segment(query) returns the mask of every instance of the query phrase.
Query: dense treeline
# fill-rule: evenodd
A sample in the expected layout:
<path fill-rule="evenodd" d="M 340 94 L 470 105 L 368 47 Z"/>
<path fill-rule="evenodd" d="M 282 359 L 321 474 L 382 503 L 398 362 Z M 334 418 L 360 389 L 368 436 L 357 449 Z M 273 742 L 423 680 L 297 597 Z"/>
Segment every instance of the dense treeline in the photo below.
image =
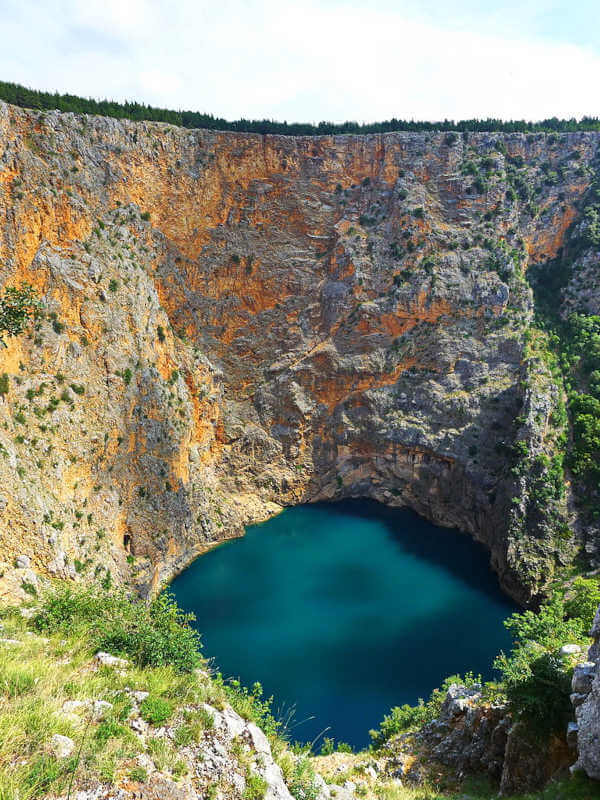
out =
<path fill-rule="evenodd" d="M 362 124 L 352 121 L 341 123 L 321 122 L 316 125 L 309 123 L 290 123 L 271 120 L 250 120 L 242 119 L 231 121 L 201 112 L 169 110 L 135 102 L 118 103 L 110 100 L 96 100 L 69 94 L 50 93 L 27 88 L 18 84 L 0 81 L 0 99 L 12 104 L 27 108 L 102 115 L 111 117 L 164 122 L 188 128 L 198 128 L 267 134 L 292 135 L 358 134 L 400 131 L 514 132 L 560 132 L 600 130 L 600 117 L 584 117 L 579 121 L 573 118 L 567 120 L 552 118 L 536 122 L 530 122 L 522 120 L 478 119 L 459 121 L 446 120 L 433 122 L 393 119 L 377 123 Z"/>

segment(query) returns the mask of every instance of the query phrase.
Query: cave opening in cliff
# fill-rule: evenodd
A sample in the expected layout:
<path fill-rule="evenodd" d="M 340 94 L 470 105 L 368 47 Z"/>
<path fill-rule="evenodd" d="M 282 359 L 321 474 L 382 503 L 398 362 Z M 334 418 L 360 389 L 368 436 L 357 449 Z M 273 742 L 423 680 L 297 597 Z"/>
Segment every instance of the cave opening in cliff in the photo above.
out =
<path fill-rule="evenodd" d="M 260 681 L 267 696 L 273 695 L 276 714 L 294 712 L 292 738 L 308 743 L 323 734 L 361 748 L 368 743 L 368 730 L 376 727 L 391 707 L 424 699 L 449 675 L 470 670 L 492 678 L 491 660 L 510 643 L 502 622 L 514 609 L 489 567 L 487 553 L 469 537 L 457 531 L 439 528 L 407 509 L 391 509 L 368 499 L 294 506 L 266 522 L 249 528 L 243 538 L 230 541 L 198 558 L 171 586 L 181 607 L 194 612 L 206 654 L 226 676 L 239 677 L 246 686 Z"/>

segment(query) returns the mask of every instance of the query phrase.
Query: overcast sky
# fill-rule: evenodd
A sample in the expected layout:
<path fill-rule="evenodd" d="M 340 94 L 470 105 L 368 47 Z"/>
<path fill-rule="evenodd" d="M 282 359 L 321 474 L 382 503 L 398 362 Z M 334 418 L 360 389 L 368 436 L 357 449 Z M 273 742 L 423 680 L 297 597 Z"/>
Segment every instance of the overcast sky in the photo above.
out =
<path fill-rule="evenodd" d="M 486 117 L 537 119 L 550 116 L 600 115 L 600 0 L 321 0 L 85 0 L 0 0 L 0 78 L 48 90 L 60 90 L 97 98 L 134 99 L 168 107 L 204 111 L 228 118 L 269 118 L 291 121 L 374 121 L 393 117 L 423 119 Z"/>

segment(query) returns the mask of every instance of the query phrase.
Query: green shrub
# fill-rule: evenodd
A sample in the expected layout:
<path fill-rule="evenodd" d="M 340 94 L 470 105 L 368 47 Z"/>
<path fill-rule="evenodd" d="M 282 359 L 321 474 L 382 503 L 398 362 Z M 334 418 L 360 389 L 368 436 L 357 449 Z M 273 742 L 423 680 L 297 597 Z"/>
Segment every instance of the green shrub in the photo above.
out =
<path fill-rule="evenodd" d="M 36 683 L 33 675 L 29 670 L 22 669 L 15 667 L 5 667 L 0 670 L 0 693 L 10 698 L 14 698 L 30 692 Z"/>
<path fill-rule="evenodd" d="M 316 800 L 320 795 L 320 790 L 316 780 L 315 772 L 307 756 L 296 760 L 290 773 L 285 776 L 287 785 L 292 796 L 298 800 Z"/>
<path fill-rule="evenodd" d="M 446 678 L 438 689 L 434 689 L 427 703 L 420 699 L 416 706 L 404 705 L 392 708 L 389 714 L 384 717 L 379 729 L 370 731 L 369 734 L 373 741 L 372 746 L 377 749 L 384 745 L 391 738 L 401 733 L 414 728 L 418 728 L 438 717 L 450 684 L 456 683 L 470 687 L 481 682 L 481 676 L 476 676 L 469 672 L 465 676 L 453 675 Z"/>
<path fill-rule="evenodd" d="M 142 767 L 137 766 L 131 769 L 128 774 L 129 779 L 136 782 L 143 783 L 147 781 L 148 775 L 147 771 Z"/>
<path fill-rule="evenodd" d="M 242 685 L 239 680 L 231 679 L 227 684 L 219 673 L 215 678 L 216 684 L 223 687 L 228 700 L 236 712 L 245 719 L 253 721 L 264 730 L 267 735 L 273 735 L 277 733 L 281 725 L 273 716 L 271 711 L 273 698 L 263 698 L 263 689 L 260 683 L 255 682 L 250 690 Z"/>
<path fill-rule="evenodd" d="M 9 390 L 9 377 L 7 373 L 3 373 L 0 377 L 0 395 L 4 396 L 4 395 L 8 394 Z"/>
<path fill-rule="evenodd" d="M 376 749 L 380 747 L 391 738 L 400 733 L 423 725 L 433 719 L 426 704 L 421 700 L 416 707 L 406 704 L 392 708 L 389 714 L 384 716 L 379 729 L 368 731 L 373 741 L 373 745 Z"/>
<path fill-rule="evenodd" d="M 111 279 L 108 287 L 111 292 L 115 293 L 118 289 L 118 283 L 115 279 Z"/>
<path fill-rule="evenodd" d="M 479 174 L 475 179 L 473 184 L 475 189 L 479 194 L 483 194 L 487 192 L 488 188 L 488 183 L 486 179 Z"/>
<path fill-rule="evenodd" d="M 5 288 L 3 293 L 0 297 L 0 340 L 7 336 L 15 336 L 20 334 L 24 331 L 31 321 L 38 317 L 42 308 L 42 304 L 37 298 L 34 288 L 28 284 L 23 284 L 20 288 L 14 287 Z"/>
<path fill-rule="evenodd" d="M 24 781 L 25 786 L 30 790 L 30 797 L 36 798 L 46 794 L 52 785 L 60 778 L 64 776 L 66 772 L 72 768 L 71 760 L 69 759 L 62 763 L 58 761 L 50 755 L 40 755 L 30 765 L 27 771 Z"/>
<path fill-rule="evenodd" d="M 564 599 L 557 593 L 541 606 L 539 612 L 528 611 L 513 614 L 504 624 L 512 634 L 514 644 L 510 654 L 500 653 L 493 665 L 500 671 L 511 710 L 516 717 L 524 721 L 531 732 L 542 737 L 563 731 L 572 711 L 569 695 L 571 686 L 572 668 L 559 654 L 560 647 L 566 643 L 585 643 L 588 622 L 586 594 L 577 592 L 571 602 L 571 610 L 577 616 L 569 616 Z M 579 616 L 580 611 L 587 616 Z"/>
<path fill-rule="evenodd" d="M 589 578 L 577 577 L 567 591 L 564 606 L 567 617 L 573 619 L 580 620 L 583 633 L 589 633 L 597 610 L 600 605 L 600 584 L 598 580 Z"/>
<path fill-rule="evenodd" d="M 109 739 L 114 738 L 118 738 L 129 735 L 129 730 L 120 723 L 114 720 L 105 720 L 99 724 L 95 732 L 94 737 L 101 746 L 105 746 Z"/>
<path fill-rule="evenodd" d="M 154 725 L 160 725 L 167 721 L 173 712 L 173 708 L 169 702 L 163 698 L 157 697 L 149 696 L 140 704 L 140 713 L 143 719 L 147 722 Z"/>
<path fill-rule="evenodd" d="M 243 794 L 242 793 L 243 800 L 262 800 L 266 794 L 267 786 L 267 782 L 263 777 L 256 773 L 248 771 L 246 774 L 246 785 Z"/>
<path fill-rule="evenodd" d="M 150 221 L 150 212 L 146 211 L 140 214 L 141 219 L 145 221 Z"/>
<path fill-rule="evenodd" d="M 157 337 L 162 344 L 165 340 L 165 333 L 164 329 L 162 325 L 158 325 L 157 328 Z"/>
<path fill-rule="evenodd" d="M 96 591 L 92 594 L 86 588 L 61 586 L 43 598 L 40 609 L 32 620 L 33 627 L 38 631 L 51 633 L 57 631 L 67 633 L 87 631 L 93 651 L 104 650 L 129 656 L 138 667 L 172 665 L 178 672 L 189 672 L 201 663 L 199 634 L 190 626 L 194 616 L 181 611 L 169 594 L 161 594 L 148 606 L 122 592 Z"/>

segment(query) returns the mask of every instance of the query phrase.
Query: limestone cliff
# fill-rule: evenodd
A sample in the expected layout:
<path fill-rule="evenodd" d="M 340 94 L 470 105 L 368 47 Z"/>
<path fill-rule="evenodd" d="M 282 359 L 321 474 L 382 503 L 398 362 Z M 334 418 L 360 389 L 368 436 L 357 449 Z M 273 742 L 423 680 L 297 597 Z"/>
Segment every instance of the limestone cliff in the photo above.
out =
<path fill-rule="evenodd" d="M 486 544 L 505 589 L 524 602 L 544 589 L 555 568 L 570 561 L 580 543 L 569 538 L 569 493 L 539 494 L 560 437 L 562 392 L 541 354 L 540 333 L 531 329 L 533 300 L 525 275 L 528 264 L 542 265 L 559 254 L 586 189 L 600 138 L 592 133 L 555 135 L 422 133 L 302 138 L 192 131 L 159 124 L 30 111 L 0 104 L 0 279 L 6 286 L 31 282 L 45 302 L 47 315 L 28 336 L 10 340 L 0 354 L 0 371 L 10 377 L 0 408 L 1 486 L 0 556 L 9 565 L 24 554 L 41 572 L 130 582 L 151 591 L 206 548 L 288 504 L 363 495 L 394 505 L 407 505 L 439 524 L 461 528 Z"/>

